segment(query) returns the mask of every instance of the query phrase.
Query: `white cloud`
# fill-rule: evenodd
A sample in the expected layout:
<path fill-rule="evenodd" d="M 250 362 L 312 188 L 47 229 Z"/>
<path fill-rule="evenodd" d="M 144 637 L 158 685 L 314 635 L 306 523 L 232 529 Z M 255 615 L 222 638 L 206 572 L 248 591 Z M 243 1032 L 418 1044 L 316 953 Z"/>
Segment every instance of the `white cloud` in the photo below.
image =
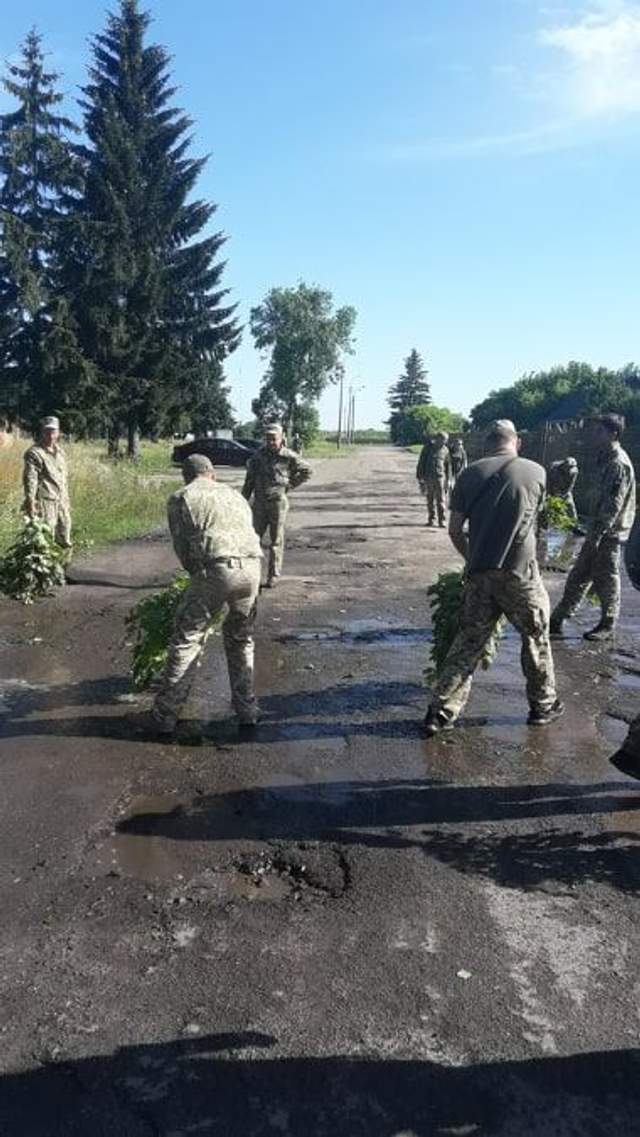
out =
<path fill-rule="evenodd" d="M 551 94 L 576 115 L 582 117 L 617 116 L 640 113 L 640 4 L 608 3 L 591 9 L 572 22 L 541 30 L 539 38 L 542 44 L 558 50 L 563 56 L 558 73 L 549 76 Z"/>

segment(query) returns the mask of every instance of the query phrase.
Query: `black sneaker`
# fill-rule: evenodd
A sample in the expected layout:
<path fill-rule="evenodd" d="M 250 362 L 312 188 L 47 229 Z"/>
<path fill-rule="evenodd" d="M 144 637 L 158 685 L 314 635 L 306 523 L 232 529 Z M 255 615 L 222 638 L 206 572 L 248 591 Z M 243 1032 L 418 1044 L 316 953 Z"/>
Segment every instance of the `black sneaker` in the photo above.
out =
<path fill-rule="evenodd" d="M 424 730 L 427 737 L 432 737 L 441 732 L 446 731 L 451 731 L 454 727 L 454 722 L 442 711 L 436 711 L 430 706 L 424 720 Z"/>
<path fill-rule="evenodd" d="M 640 780 L 640 759 L 627 751 L 623 747 L 609 758 L 609 762 L 618 770 L 628 776 Z"/>
<path fill-rule="evenodd" d="M 551 636 L 562 636 L 563 632 L 563 627 L 564 617 L 552 613 L 550 620 L 549 630 Z"/>
<path fill-rule="evenodd" d="M 608 620 L 602 620 L 594 628 L 584 633 L 583 639 L 595 642 L 610 642 L 614 636 L 614 624 Z"/>
<path fill-rule="evenodd" d="M 532 708 L 528 714 L 527 724 L 531 726 L 543 726 L 552 722 L 563 715 L 565 711 L 565 706 L 558 698 L 549 709 L 538 709 Z"/>

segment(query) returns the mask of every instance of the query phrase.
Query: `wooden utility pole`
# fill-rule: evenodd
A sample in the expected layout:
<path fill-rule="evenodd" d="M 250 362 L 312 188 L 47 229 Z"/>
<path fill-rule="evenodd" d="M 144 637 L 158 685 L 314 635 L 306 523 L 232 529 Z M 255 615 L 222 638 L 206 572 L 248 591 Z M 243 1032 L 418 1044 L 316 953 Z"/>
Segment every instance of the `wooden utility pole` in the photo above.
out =
<path fill-rule="evenodd" d="M 339 411 L 337 437 L 337 449 L 341 447 L 342 440 L 343 424 L 344 398 L 344 368 L 339 364 L 339 380 L 340 384 L 339 401 Z"/>

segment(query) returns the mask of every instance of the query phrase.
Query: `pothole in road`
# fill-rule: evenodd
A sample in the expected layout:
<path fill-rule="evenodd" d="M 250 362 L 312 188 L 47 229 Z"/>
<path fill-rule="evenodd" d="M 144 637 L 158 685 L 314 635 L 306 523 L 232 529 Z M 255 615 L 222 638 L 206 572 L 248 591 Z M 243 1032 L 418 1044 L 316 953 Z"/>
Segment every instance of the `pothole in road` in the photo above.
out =
<path fill-rule="evenodd" d="M 365 621 L 355 621 L 345 627 L 303 628 L 295 632 L 284 633 L 276 638 L 280 643 L 310 643 L 325 644 L 336 643 L 346 646 L 394 646 L 430 642 L 432 638 L 432 629 L 389 625 L 383 626 Z"/>
<path fill-rule="evenodd" d="M 346 856 L 341 849 L 308 843 L 294 844 L 287 843 L 242 853 L 235 857 L 232 863 L 209 868 L 173 893 L 169 902 L 172 908 L 193 904 L 197 907 L 210 907 L 243 901 L 253 903 L 297 902 L 307 900 L 339 899 L 347 892 L 350 882 L 350 871 Z"/>

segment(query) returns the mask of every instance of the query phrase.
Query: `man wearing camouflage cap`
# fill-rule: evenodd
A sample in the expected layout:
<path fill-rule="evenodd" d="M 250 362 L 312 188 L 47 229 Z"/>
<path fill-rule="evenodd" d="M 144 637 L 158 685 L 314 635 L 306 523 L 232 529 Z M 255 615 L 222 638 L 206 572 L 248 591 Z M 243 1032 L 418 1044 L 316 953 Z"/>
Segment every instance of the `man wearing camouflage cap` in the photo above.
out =
<path fill-rule="evenodd" d="M 436 512 L 440 527 L 446 527 L 446 507 L 450 484 L 452 477 L 451 456 L 447 444 L 449 435 L 445 432 L 438 432 L 432 440 L 427 439 L 420 455 L 416 471 L 416 476 L 424 490 L 427 502 L 427 526 L 435 526 Z"/>
<path fill-rule="evenodd" d="M 272 588 L 281 574 L 284 551 L 286 518 L 289 506 L 287 493 L 309 479 L 311 472 L 309 465 L 297 454 L 285 446 L 282 428 L 279 424 L 272 424 L 266 429 L 264 445 L 248 460 L 246 478 L 242 492 L 247 501 L 253 500 L 253 518 L 255 530 L 261 540 L 268 529 L 270 537 L 269 561 L 266 588 Z"/>
<path fill-rule="evenodd" d="M 50 416 L 41 421 L 38 439 L 24 454 L 23 482 L 25 495 L 24 510 L 29 518 L 39 518 L 49 526 L 58 545 L 64 549 L 71 550 L 71 518 L 66 457 L 59 444 L 60 426 L 58 417 Z"/>
<path fill-rule="evenodd" d="M 519 632 L 522 643 L 521 659 L 530 710 L 527 723 L 541 727 L 559 717 L 565 709 L 557 697 L 549 630 L 549 598 L 539 573 L 536 551 L 537 519 L 545 499 L 546 473 L 538 464 L 519 457 L 519 437 L 511 420 L 497 420 L 491 427 L 485 441 L 486 456 L 470 465 L 459 477 L 452 493 L 449 532 L 453 544 L 465 561 L 466 578 L 464 604 L 459 630 L 450 648 L 436 683 L 424 724 L 428 737 L 452 727 L 469 698 L 473 675 L 486 650 L 500 618 L 504 615 Z"/>
<path fill-rule="evenodd" d="M 188 694 L 196 667 L 202 654 L 212 620 L 226 605 L 228 609 L 222 628 L 233 705 L 241 727 L 254 726 L 259 716 L 254 687 L 254 630 L 262 553 L 247 503 L 236 490 L 216 482 L 215 471 L 209 459 L 201 455 L 192 455 L 182 464 L 185 487 L 168 498 L 168 517 L 174 548 L 179 560 L 192 579 L 178 609 L 167 664 L 161 679 L 152 714 L 153 723 L 160 734 L 169 734 L 173 732 Z"/>

